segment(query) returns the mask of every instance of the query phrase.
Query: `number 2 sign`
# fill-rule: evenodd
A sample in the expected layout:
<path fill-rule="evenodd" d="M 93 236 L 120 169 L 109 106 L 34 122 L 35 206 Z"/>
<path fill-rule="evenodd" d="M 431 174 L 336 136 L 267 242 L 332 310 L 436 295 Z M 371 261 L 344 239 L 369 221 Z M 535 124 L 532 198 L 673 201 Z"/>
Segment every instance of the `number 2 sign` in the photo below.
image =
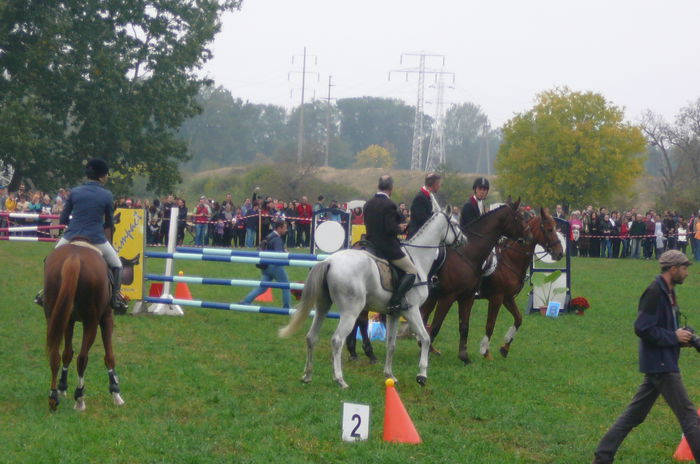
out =
<path fill-rule="evenodd" d="M 343 403 L 342 430 L 342 439 L 345 441 L 359 441 L 368 439 L 369 433 L 370 405 L 350 403 Z"/>

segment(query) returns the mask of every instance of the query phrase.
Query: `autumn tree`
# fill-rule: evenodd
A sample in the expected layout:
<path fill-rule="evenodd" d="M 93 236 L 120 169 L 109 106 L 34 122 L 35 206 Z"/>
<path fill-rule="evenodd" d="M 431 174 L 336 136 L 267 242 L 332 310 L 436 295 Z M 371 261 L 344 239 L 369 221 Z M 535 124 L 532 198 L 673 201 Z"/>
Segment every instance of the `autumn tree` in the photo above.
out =
<path fill-rule="evenodd" d="M 147 176 L 149 189 L 159 192 L 167 190 L 180 179 L 178 165 L 187 158 L 186 144 L 175 135 L 183 121 L 199 112 L 195 99 L 198 91 L 207 82 L 198 71 L 212 55 L 207 47 L 219 30 L 221 13 L 240 7 L 240 0 L 207 0 L 184 2 L 168 0 L 123 1 L 75 0 L 52 2 L 37 0 L 8 0 L 0 3 L 0 131 L 12 137 L 0 137 L 0 160 L 15 167 L 14 186 L 22 179 L 29 179 L 46 189 L 78 181 L 83 174 L 82 161 L 98 155 L 109 161 L 122 190 L 129 187 L 135 175 Z"/>
<path fill-rule="evenodd" d="M 499 184 L 503 186 L 506 194 L 523 197 L 525 201 L 537 204 L 551 204 L 560 202 L 568 206 L 605 202 L 614 193 L 625 193 L 642 173 L 646 141 L 640 129 L 623 121 L 624 110 L 613 105 L 601 95 L 593 92 L 576 92 L 564 87 L 538 94 L 535 106 L 531 110 L 517 115 L 506 123 L 503 129 L 503 141 L 497 156 L 496 167 L 499 177 Z"/>
<path fill-rule="evenodd" d="M 364 150 L 357 153 L 356 167 L 374 167 L 391 168 L 394 164 L 394 158 L 388 149 L 384 147 L 374 144 L 376 145 L 371 145 Z"/>

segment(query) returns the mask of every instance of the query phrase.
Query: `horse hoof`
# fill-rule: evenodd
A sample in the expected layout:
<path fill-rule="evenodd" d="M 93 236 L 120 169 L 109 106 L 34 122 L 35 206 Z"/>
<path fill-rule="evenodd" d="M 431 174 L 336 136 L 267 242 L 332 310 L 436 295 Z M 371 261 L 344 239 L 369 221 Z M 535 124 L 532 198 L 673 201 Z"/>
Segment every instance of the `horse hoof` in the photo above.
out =
<path fill-rule="evenodd" d="M 349 361 L 351 362 L 355 362 L 358 361 L 358 356 L 356 355 L 352 355 L 349 357 Z"/>
<path fill-rule="evenodd" d="M 507 358 L 508 356 L 509 351 L 506 348 L 502 347 L 499 350 L 499 351 L 503 358 Z"/>
<path fill-rule="evenodd" d="M 116 392 L 112 394 L 113 396 L 114 404 L 117 406 L 121 406 L 125 404 L 125 402 L 119 393 Z"/>
<path fill-rule="evenodd" d="M 59 402 L 57 399 L 53 398 L 49 398 L 49 408 L 51 412 L 55 412 L 57 409 Z"/>
<path fill-rule="evenodd" d="M 59 390 L 59 394 L 64 397 L 67 397 L 67 390 Z"/>
<path fill-rule="evenodd" d="M 465 366 L 470 364 L 471 362 L 471 361 L 467 355 L 458 355 L 459 359 L 463 362 Z"/>
<path fill-rule="evenodd" d="M 492 362 L 493 358 L 490 352 L 487 351 L 483 356 L 484 359 Z"/>
<path fill-rule="evenodd" d="M 81 400 L 76 401 L 74 408 L 75 410 L 80 411 L 85 411 L 86 409 L 86 405 L 84 400 L 83 399 L 79 399 Z"/>
<path fill-rule="evenodd" d="M 430 354 L 435 354 L 433 355 L 441 356 L 442 355 L 441 351 L 438 350 L 431 345 L 430 348 Z"/>
<path fill-rule="evenodd" d="M 418 384 L 422 387 L 426 387 L 425 386 L 427 382 L 427 377 L 422 375 L 417 375 L 416 380 Z"/>
<path fill-rule="evenodd" d="M 301 379 L 302 382 L 306 384 L 311 383 L 312 379 L 312 377 L 310 376 L 303 376 Z"/>
<path fill-rule="evenodd" d="M 375 364 L 379 361 L 378 360 L 374 355 L 370 357 L 369 358 L 369 364 Z"/>
<path fill-rule="evenodd" d="M 338 379 L 340 380 L 336 380 L 336 381 L 341 389 L 345 389 L 349 388 L 349 385 L 342 379 Z"/>

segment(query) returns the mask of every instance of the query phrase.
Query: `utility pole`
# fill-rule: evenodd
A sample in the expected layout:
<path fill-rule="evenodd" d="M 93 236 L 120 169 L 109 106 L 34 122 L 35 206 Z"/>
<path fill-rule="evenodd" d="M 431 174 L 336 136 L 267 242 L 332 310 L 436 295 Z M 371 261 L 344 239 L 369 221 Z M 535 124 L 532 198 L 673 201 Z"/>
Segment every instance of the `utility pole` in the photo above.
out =
<path fill-rule="evenodd" d="M 482 127 L 480 139 L 479 150 L 476 166 L 476 173 L 484 173 L 485 169 L 487 176 L 491 174 L 490 167 L 490 146 L 489 142 L 490 124 L 486 121 Z M 485 163 L 485 168 L 484 170 L 479 170 L 483 160 Z"/>
<path fill-rule="evenodd" d="M 445 120 L 444 103 L 444 94 L 445 86 L 442 73 L 437 76 L 437 84 L 430 87 L 436 87 L 437 94 L 434 121 L 434 124 L 431 133 L 425 167 L 426 172 L 434 171 L 439 166 L 445 165 L 446 161 L 444 138 L 444 124 Z"/>
<path fill-rule="evenodd" d="M 329 158 L 330 134 L 331 107 L 331 101 L 333 100 L 331 97 L 331 88 L 333 87 L 332 80 L 332 76 L 329 75 L 328 82 L 328 96 L 326 99 L 327 103 L 326 122 L 326 134 L 325 155 L 324 166 L 327 167 L 329 166 Z"/>
<path fill-rule="evenodd" d="M 412 145 L 411 170 L 420 170 L 422 162 L 423 119 L 424 91 L 425 74 L 433 74 L 437 76 L 444 74 L 452 74 L 454 83 L 454 73 L 450 73 L 442 70 L 426 69 L 426 58 L 431 58 L 435 57 L 442 58 L 443 67 L 445 63 L 445 55 L 431 54 L 424 52 L 418 53 L 401 53 L 400 63 L 403 64 L 404 56 L 417 56 L 419 59 L 419 64 L 417 68 L 407 68 L 389 71 L 389 80 L 392 72 L 397 72 L 406 73 L 406 81 L 409 73 L 418 73 L 418 88 L 416 110 L 414 122 L 414 131 Z"/>
<path fill-rule="evenodd" d="M 302 69 L 300 72 L 302 76 L 301 99 L 300 110 L 297 153 L 297 163 L 301 165 L 303 149 L 304 127 L 304 109 L 305 87 L 305 77 L 307 73 L 306 67 L 307 57 L 306 47 L 304 46 L 302 58 Z M 292 73 L 299 73 L 299 71 L 290 71 L 288 74 L 288 81 Z M 292 64 L 294 64 L 295 59 L 298 55 L 292 57 Z M 314 54 L 315 64 L 317 64 L 317 58 Z M 318 72 L 308 72 L 311 73 L 316 73 L 318 78 Z"/>

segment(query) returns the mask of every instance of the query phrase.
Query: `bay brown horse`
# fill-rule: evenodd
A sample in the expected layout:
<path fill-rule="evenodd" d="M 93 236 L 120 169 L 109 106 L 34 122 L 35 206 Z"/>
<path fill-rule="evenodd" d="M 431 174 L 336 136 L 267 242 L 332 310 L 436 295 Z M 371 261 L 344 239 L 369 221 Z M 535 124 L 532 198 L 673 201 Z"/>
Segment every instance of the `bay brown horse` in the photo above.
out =
<path fill-rule="evenodd" d="M 116 405 L 125 404 L 120 394 L 118 378 L 114 370 L 115 360 L 112 346 L 113 314 L 110 304 L 111 290 L 106 262 L 98 250 L 86 244 L 81 246 L 73 242 L 57 248 L 47 257 L 44 268 L 44 310 L 47 322 L 47 336 L 46 340 L 51 372 L 51 383 L 49 399 L 49 409 L 55 411 L 59 403 L 59 393 L 65 396 L 68 388 L 67 381 L 68 367 L 73 357 L 72 341 L 75 323 L 79 320 L 83 325 L 83 335 L 81 349 L 77 359 L 78 383 L 74 396 L 76 410 L 85 410 L 84 389 L 84 375 L 88 362 L 88 353 L 95 340 L 98 326 L 100 327 L 105 353 L 104 361 L 108 370 L 109 388 Z M 60 380 L 57 386 L 57 377 L 60 361 L 62 361 L 62 370 Z M 63 354 L 59 356 L 60 343 L 63 338 L 64 343 Z"/>
<path fill-rule="evenodd" d="M 556 232 L 556 223 L 546 208 L 540 208 L 540 216 L 534 216 L 527 221 L 526 235 L 519 240 L 507 240 L 496 247 L 498 262 L 495 271 L 489 276 L 482 279 L 478 296 L 475 296 L 476 290 L 471 284 L 474 280 L 473 269 L 463 265 L 459 260 L 454 257 L 446 262 L 440 274 L 440 286 L 421 308 L 421 312 L 425 323 L 434 307 L 435 298 L 439 302 L 430 329 L 432 342 L 437 336 L 443 321 L 453 302 L 457 298 L 459 306 L 459 327 L 460 339 L 458 356 L 466 365 L 470 362 L 467 352 L 466 344 L 469 330 L 469 318 L 475 298 L 489 300 L 486 333 L 481 342 L 481 354 L 490 360 L 489 344 L 501 305 L 505 305 L 513 317 L 514 322 L 507 332 L 504 345 L 500 349 L 501 356 L 507 357 L 512 342 L 522 323 L 522 316 L 514 300 L 524 285 L 526 273 L 532 259 L 536 245 L 541 245 L 556 261 L 563 257 L 563 249 Z M 460 294 L 460 278 L 469 283 L 462 285 Z M 450 277 L 443 280 L 443 274 Z M 460 295 L 453 299 L 456 292 Z M 440 353 L 433 348 L 434 353 Z"/>

